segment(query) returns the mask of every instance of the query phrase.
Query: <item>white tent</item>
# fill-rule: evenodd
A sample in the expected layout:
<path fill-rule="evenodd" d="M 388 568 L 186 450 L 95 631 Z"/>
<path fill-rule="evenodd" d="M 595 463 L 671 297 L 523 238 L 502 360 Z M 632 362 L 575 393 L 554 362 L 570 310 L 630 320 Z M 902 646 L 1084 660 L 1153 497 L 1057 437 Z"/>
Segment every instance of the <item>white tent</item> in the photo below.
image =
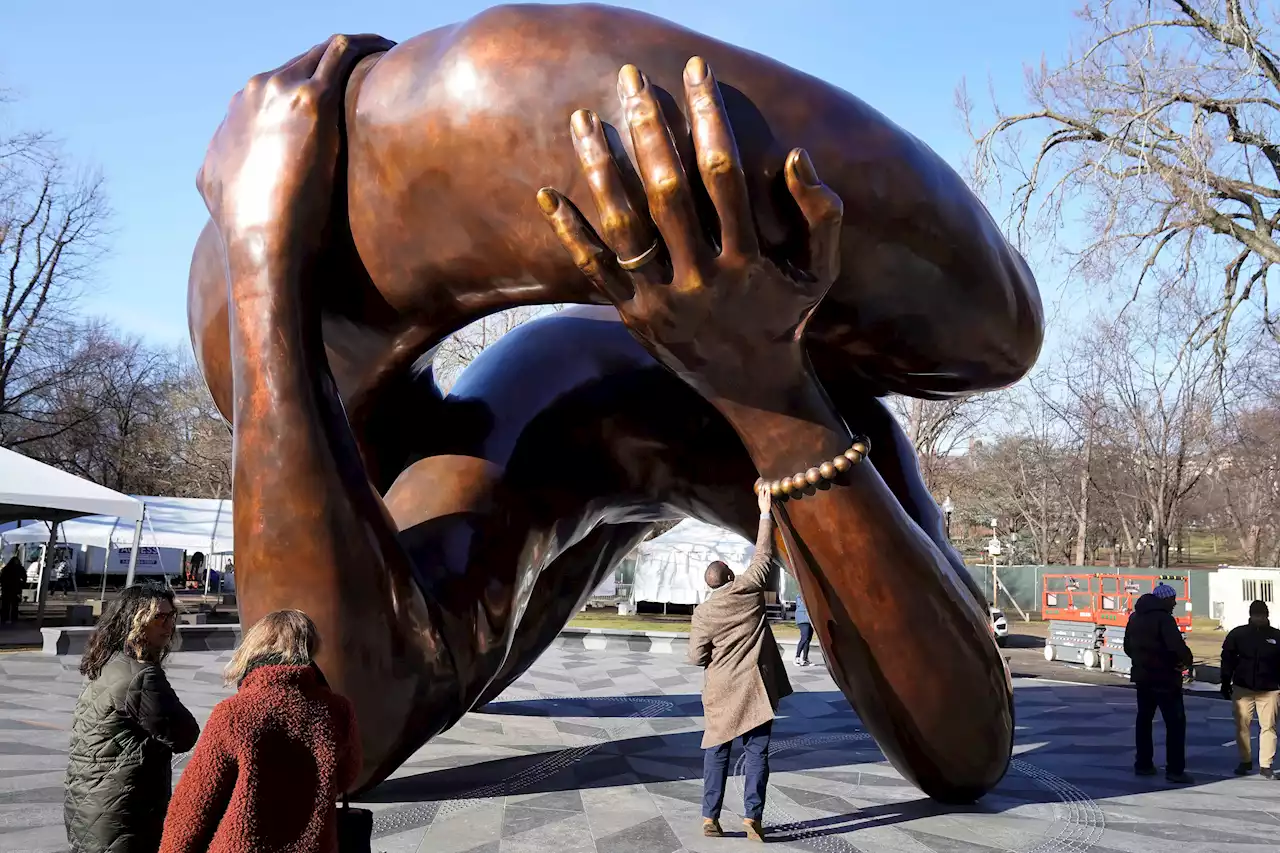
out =
<path fill-rule="evenodd" d="M 135 531 L 140 529 L 143 515 L 143 504 L 136 499 L 31 459 L 8 449 L 0 448 L 0 522 L 12 522 L 35 518 L 47 521 L 37 526 L 41 533 L 38 543 L 53 546 L 52 527 L 77 517 L 105 513 L 134 525 Z M 43 623 L 49 574 L 52 567 L 55 549 L 48 546 L 39 574 L 37 590 L 37 627 Z M 136 556 L 131 558 L 129 576 L 133 574 Z"/>
<path fill-rule="evenodd" d="M 59 470 L 6 449 L 0 448 L 0 522 L 37 518 L 56 522 L 83 515 L 108 515 L 133 523 L 142 517 L 142 501 Z M 39 542 L 48 541 L 48 528 L 46 524 L 44 537 Z"/>
<path fill-rule="evenodd" d="M 136 560 L 136 544 L 142 547 L 171 548 L 215 554 L 229 553 L 233 551 L 232 500 L 200 499 L 140 496 L 135 499 L 143 507 L 140 543 L 135 543 L 136 527 L 122 523 L 122 516 L 96 515 L 65 522 L 60 526 L 57 539 L 69 543 L 105 548 L 132 549 L 131 564 Z M 50 535 L 49 524 L 38 522 L 0 533 L 0 541 L 9 544 L 48 542 Z M 132 564 L 126 583 L 133 583 Z"/>
<path fill-rule="evenodd" d="M 667 532 L 638 546 L 633 596 L 633 600 L 678 604 L 698 604 L 707 596 L 704 576 L 707 564 L 720 559 L 736 571 L 741 571 L 749 561 L 754 551 L 754 545 L 736 533 L 692 519 L 686 519 Z"/>

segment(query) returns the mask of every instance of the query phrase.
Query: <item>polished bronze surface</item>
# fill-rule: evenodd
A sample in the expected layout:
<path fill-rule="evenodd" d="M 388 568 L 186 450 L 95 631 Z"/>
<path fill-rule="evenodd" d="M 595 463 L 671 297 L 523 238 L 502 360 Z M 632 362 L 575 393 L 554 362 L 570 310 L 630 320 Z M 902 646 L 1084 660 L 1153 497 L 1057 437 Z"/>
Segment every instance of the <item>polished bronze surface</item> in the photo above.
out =
<path fill-rule="evenodd" d="M 327 638 L 321 662 L 332 683 L 355 702 L 365 743 L 364 787 L 384 778 L 417 747 L 518 677 L 654 520 L 687 514 L 749 533 L 756 519 L 751 485 L 830 463 L 838 472 L 780 507 L 783 554 L 799 578 L 834 675 L 891 761 L 932 797 L 967 801 L 995 785 L 1007 765 L 1012 735 L 1011 690 L 972 581 L 949 546 L 906 439 L 875 395 L 893 390 L 931 397 L 1006 384 L 1028 370 L 1041 344 L 1041 310 L 1032 276 L 961 180 L 931 151 L 850 95 L 785 67 L 645 15 L 601 6 L 500 6 L 392 48 L 372 37 L 337 38 L 253 81 L 233 100 L 199 177 L 212 216 L 193 257 L 189 304 L 193 340 L 212 394 L 234 424 L 238 588 L 245 622 L 283 605 L 309 611 Z M 573 308 L 510 333 L 472 365 L 446 399 L 437 392 L 423 357 L 443 336 L 482 314 L 522 303 L 608 301 L 619 307 Z M 871 439 L 867 463 L 839 469 L 853 429 Z"/>

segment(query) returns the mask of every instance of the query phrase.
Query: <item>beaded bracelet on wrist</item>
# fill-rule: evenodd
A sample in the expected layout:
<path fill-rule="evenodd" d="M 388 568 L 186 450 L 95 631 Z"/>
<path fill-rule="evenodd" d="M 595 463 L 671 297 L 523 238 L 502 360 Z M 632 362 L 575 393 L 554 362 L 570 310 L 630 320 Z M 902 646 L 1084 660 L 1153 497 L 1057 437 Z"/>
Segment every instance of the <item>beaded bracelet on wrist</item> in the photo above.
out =
<path fill-rule="evenodd" d="M 869 440 L 864 437 L 856 440 L 848 450 L 831 460 L 797 474 L 777 480 L 767 482 L 762 479 L 757 480 L 754 489 L 758 493 L 762 486 L 766 486 L 774 497 L 786 499 L 794 493 L 798 494 L 809 486 L 815 486 L 821 482 L 833 480 L 864 460 L 869 452 Z"/>

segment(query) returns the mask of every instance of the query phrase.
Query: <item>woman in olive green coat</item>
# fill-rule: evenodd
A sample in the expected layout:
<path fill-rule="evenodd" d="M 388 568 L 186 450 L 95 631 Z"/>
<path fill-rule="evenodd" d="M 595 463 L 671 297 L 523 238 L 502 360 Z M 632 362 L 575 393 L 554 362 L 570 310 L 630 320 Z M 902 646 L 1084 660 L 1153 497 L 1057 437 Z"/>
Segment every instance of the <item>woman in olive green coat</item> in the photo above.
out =
<path fill-rule="evenodd" d="M 199 725 L 171 688 L 161 666 L 173 639 L 176 616 L 173 592 L 154 584 L 130 586 L 108 607 L 89 641 L 79 671 L 89 678 L 75 709 L 66 777 L 64 815 L 68 839 L 74 853 L 153 853 L 158 850 L 172 785 L 172 755 L 193 749 L 199 734 Z"/>

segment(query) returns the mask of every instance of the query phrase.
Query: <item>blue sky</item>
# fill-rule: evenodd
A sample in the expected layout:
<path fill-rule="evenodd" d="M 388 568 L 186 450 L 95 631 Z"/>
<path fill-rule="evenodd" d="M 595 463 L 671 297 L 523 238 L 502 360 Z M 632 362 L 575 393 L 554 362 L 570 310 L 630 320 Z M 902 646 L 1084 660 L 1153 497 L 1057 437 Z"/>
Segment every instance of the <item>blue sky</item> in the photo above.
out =
<path fill-rule="evenodd" d="M 397 41 L 474 14 L 492 3 L 457 0 L 422 2 L 307 0 L 223 0 L 208 4 L 135 0 L 122 4 L 67 0 L 57 3 L 17 2 L 5 11 L 0 83 L 20 98 L 0 112 L 5 126 L 53 131 L 78 162 L 103 170 L 114 215 L 110 253 L 87 289 L 82 309 L 165 346 L 186 341 L 185 290 L 191 247 L 207 215 L 194 187 L 194 175 L 229 99 L 251 74 L 272 68 L 334 32 L 376 32 Z M 982 0 L 967 3 L 939 0 L 893 3 L 858 0 L 715 0 L 657 0 L 616 4 L 647 11 L 713 36 L 772 56 L 860 96 L 929 144 L 959 169 L 969 145 L 954 108 L 954 87 L 966 76 L 974 99 L 984 105 L 989 78 L 1006 109 L 1020 105 L 1024 63 L 1062 56 L 1073 29 L 1076 0 Z M 1047 302 L 1057 284 L 1041 279 Z"/>

